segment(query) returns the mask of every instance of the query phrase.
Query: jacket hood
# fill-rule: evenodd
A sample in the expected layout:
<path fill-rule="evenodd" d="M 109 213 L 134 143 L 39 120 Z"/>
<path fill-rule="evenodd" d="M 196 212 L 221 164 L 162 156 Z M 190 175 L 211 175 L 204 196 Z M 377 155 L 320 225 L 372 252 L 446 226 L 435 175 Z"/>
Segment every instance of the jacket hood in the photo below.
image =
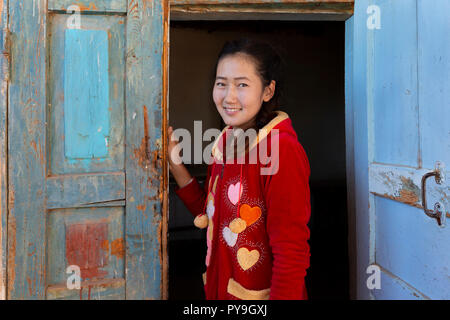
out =
<path fill-rule="evenodd" d="M 286 112 L 280 111 L 276 111 L 277 116 L 270 121 L 270 122 L 260 129 L 257 135 L 254 139 L 251 139 L 248 151 L 250 151 L 254 148 L 270 134 L 275 128 L 277 132 L 273 132 L 272 134 L 279 134 L 283 132 L 298 138 L 292 126 L 291 121 L 289 117 Z M 221 161 L 223 160 L 223 151 L 224 139 L 229 136 L 232 132 L 232 126 L 226 126 L 222 131 L 215 141 L 212 148 L 212 154 L 215 159 Z"/>

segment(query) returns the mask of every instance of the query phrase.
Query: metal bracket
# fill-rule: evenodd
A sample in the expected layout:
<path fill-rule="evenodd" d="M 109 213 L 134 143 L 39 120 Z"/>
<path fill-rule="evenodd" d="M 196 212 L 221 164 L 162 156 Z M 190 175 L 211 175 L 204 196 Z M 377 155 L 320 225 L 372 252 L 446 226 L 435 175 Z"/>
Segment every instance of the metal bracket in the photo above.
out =
<path fill-rule="evenodd" d="M 422 178 L 421 184 L 422 188 L 422 204 L 424 212 L 426 215 L 437 220 L 439 226 L 444 227 L 446 218 L 446 211 L 444 205 L 440 202 L 436 202 L 433 210 L 427 209 L 426 196 L 426 180 L 430 177 L 434 176 L 436 183 L 440 185 L 445 182 L 445 165 L 438 161 L 433 172 L 429 172 L 425 174 Z"/>

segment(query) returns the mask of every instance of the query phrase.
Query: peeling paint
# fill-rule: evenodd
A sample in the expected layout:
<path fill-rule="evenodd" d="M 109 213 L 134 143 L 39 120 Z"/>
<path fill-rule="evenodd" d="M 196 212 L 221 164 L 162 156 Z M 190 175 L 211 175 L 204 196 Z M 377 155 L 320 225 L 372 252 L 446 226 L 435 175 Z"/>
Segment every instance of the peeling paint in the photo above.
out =
<path fill-rule="evenodd" d="M 403 189 L 401 190 L 400 191 L 400 195 L 399 197 L 395 197 L 395 200 L 397 200 L 406 204 L 414 205 L 415 204 L 419 201 L 419 197 L 413 192 L 409 190 L 405 190 Z"/>
<path fill-rule="evenodd" d="M 72 5 L 75 5 L 79 7 L 80 9 L 80 11 L 94 11 L 99 9 L 94 5 L 96 4 L 92 2 L 91 1 L 87 7 L 84 3 L 83 3 L 79 1 L 77 2 L 72 3 Z"/>
<path fill-rule="evenodd" d="M 419 202 L 421 192 L 419 187 L 414 183 L 412 179 L 401 176 L 400 175 L 400 179 L 402 183 L 402 189 L 399 191 L 400 195 L 397 199 L 399 201 L 404 202 L 404 203 L 413 205 Z"/>
<path fill-rule="evenodd" d="M 8 220 L 8 288 L 12 288 L 14 287 L 15 277 L 15 271 L 16 243 L 16 222 L 15 218 L 12 214 Z"/>
<path fill-rule="evenodd" d="M 125 254 L 124 238 L 118 238 L 111 242 L 111 255 L 113 255 L 117 257 L 118 258 L 123 258 Z"/>
<path fill-rule="evenodd" d="M 107 240 L 108 232 L 108 223 L 85 223 L 83 224 L 74 224 L 67 226 L 66 237 L 66 257 L 69 265 L 78 265 L 83 279 L 89 279 L 100 278 L 108 274 L 107 272 L 101 269 L 108 263 L 108 256 L 106 250 L 102 250 L 105 246 L 105 240 Z"/>
<path fill-rule="evenodd" d="M 370 192 L 374 194 L 410 205 L 418 208 L 423 209 L 421 198 L 422 194 L 421 187 L 421 179 L 423 175 L 433 170 L 424 168 L 416 169 L 405 167 L 397 167 L 386 165 L 376 164 L 372 164 L 369 169 L 370 181 Z M 450 187 L 444 187 L 434 184 L 430 184 L 427 188 L 427 198 L 436 200 L 441 199 L 448 199 L 447 194 L 450 190 Z M 449 212 L 447 207 L 447 216 L 450 217 Z"/>

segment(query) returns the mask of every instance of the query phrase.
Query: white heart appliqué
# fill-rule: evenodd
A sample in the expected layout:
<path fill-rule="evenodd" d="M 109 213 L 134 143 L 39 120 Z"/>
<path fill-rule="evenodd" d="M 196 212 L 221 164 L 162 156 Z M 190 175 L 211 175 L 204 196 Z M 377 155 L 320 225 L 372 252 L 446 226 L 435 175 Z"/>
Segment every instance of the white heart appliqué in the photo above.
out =
<path fill-rule="evenodd" d="M 233 232 L 228 228 L 230 227 L 225 227 L 223 230 L 223 236 L 225 240 L 230 247 L 233 247 L 236 243 L 238 235 L 238 234 Z"/>
<path fill-rule="evenodd" d="M 210 218 L 211 220 L 214 215 L 215 207 L 213 203 L 213 201 L 209 201 L 207 205 L 206 211 L 209 218 Z"/>
<path fill-rule="evenodd" d="M 241 186 L 240 182 L 235 183 L 237 184 L 231 184 L 228 188 L 228 197 L 230 201 L 233 205 L 236 205 L 238 203 L 239 199 L 239 189 L 242 196 L 242 188 L 240 191 L 240 186 Z"/>

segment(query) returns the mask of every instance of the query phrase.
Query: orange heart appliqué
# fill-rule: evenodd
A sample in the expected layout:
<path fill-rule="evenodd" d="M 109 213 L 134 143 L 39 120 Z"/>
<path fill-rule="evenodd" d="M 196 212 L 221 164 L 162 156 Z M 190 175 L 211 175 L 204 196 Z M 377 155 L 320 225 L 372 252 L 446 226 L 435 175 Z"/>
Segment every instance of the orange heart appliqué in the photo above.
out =
<path fill-rule="evenodd" d="M 240 216 L 244 221 L 245 219 L 247 227 L 249 226 L 258 220 L 261 215 L 261 210 L 258 206 L 252 207 L 246 204 L 243 204 L 240 208 Z"/>

